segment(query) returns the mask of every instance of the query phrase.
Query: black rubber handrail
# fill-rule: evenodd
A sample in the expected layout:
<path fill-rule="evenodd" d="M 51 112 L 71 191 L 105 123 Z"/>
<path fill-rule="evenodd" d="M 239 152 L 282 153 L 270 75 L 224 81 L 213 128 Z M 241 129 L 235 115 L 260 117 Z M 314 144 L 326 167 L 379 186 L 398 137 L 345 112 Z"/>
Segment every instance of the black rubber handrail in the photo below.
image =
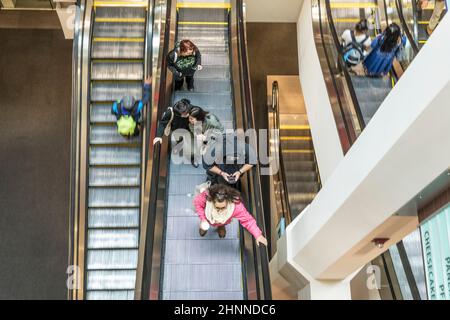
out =
<path fill-rule="evenodd" d="M 154 261 L 154 245 L 156 241 L 163 241 L 159 238 L 155 239 L 155 232 L 156 222 L 158 218 L 158 195 L 160 176 L 160 170 L 162 162 L 161 157 L 161 152 L 162 146 L 160 142 L 148 148 L 148 152 L 147 157 L 152 157 L 151 172 L 148 177 L 150 186 L 145 196 L 149 197 L 146 223 L 145 230 L 139 237 L 145 241 L 140 241 L 140 247 L 139 251 L 142 256 L 142 269 L 138 271 L 141 272 L 136 279 L 141 282 L 136 284 L 138 296 L 134 298 L 142 300 L 157 299 L 160 297 L 152 296 L 151 289 L 152 286 L 158 286 L 161 279 L 161 273 L 157 274 L 153 274 L 153 269 L 154 263 L 161 263 Z M 157 89 L 159 98 L 157 106 L 153 106 L 157 110 L 156 115 L 157 119 L 151 122 L 151 127 L 149 131 L 150 138 L 152 131 L 156 133 L 160 114 L 166 105 L 165 95 L 167 75 L 166 61 L 165 58 L 169 51 L 170 18 L 172 1 L 168 0 L 166 10 L 166 19 L 164 33 L 164 39 L 160 42 L 163 43 L 161 72 L 159 86 Z M 153 8 L 156 8 L 155 0 L 153 0 Z M 152 144 L 149 138 L 148 143 Z M 148 46 L 152 46 L 151 42 Z M 158 281 L 158 285 L 154 284 Z M 160 253 L 155 254 L 160 256 Z"/>
<path fill-rule="evenodd" d="M 359 125 L 362 131 L 365 127 L 365 122 L 363 117 L 352 81 L 346 65 L 345 65 L 343 57 L 343 52 L 336 29 L 334 24 L 331 7 L 330 0 L 321 0 L 325 1 L 326 9 L 327 19 L 331 33 L 333 42 L 338 53 L 338 63 L 341 70 L 344 76 L 350 95 L 352 104 L 356 114 Z M 331 71 L 331 75 L 334 77 L 335 76 Z M 343 118 L 346 119 L 346 117 Z"/>
<path fill-rule="evenodd" d="M 246 43 L 245 25 L 244 18 L 244 6 L 242 0 L 236 0 L 237 10 L 236 10 L 238 26 L 238 38 L 240 57 L 239 57 L 242 68 L 242 77 L 244 110 L 246 111 L 246 121 L 244 129 L 255 128 L 254 112 L 252 98 L 249 67 L 248 64 L 248 55 Z M 256 268 L 258 292 L 258 299 L 271 300 L 272 296 L 270 276 L 268 251 L 266 246 L 261 245 L 257 248 L 254 244 L 256 263 Z M 253 190 L 250 190 L 254 196 L 255 201 L 251 204 L 256 213 L 255 217 L 258 225 L 260 226 L 264 234 L 266 234 L 265 229 L 264 207 L 262 198 L 260 170 L 259 165 L 255 165 L 252 169 L 251 179 L 252 179 Z M 263 283 L 258 283 L 260 278 Z"/>
<path fill-rule="evenodd" d="M 342 102 L 342 98 L 339 93 L 337 82 L 333 72 L 332 63 L 333 59 L 328 55 L 326 42 L 323 29 L 322 12 L 322 4 L 324 0 L 318 0 L 318 4 L 319 30 L 326 62 L 330 75 L 331 83 L 333 87 L 334 92 L 336 96 L 336 101 L 338 105 L 340 114 L 343 120 L 343 123 L 346 135 L 346 141 L 341 141 L 341 145 L 345 154 L 350 147 L 356 139 L 356 138 L 353 128 L 352 130 L 349 128 L 348 121 Z M 351 132 L 354 133 L 352 136 Z M 338 60 L 340 59 L 338 56 Z"/>
<path fill-rule="evenodd" d="M 274 81 L 272 84 L 272 104 L 271 106 L 273 114 L 273 118 L 274 128 L 272 129 L 278 130 L 277 141 L 273 141 L 277 146 L 278 154 L 276 155 L 279 160 L 279 166 L 277 174 L 278 178 L 278 182 L 281 184 L 280 197 L 284 217 L 286 222 L 286 227 L 292 220 L 291 209 L 288 196 L 288 192 L 286 182 L 285 169 L 284 162 L 282 154 L 282 148 L 279 131 L 280 129 L 280 122 L 279 99 L 279 89 L 278 82 Z"/>
<path fill-rule="evenodd" d="M 401 0 L 395 0 L 395 3 L 396 7 L 399 17 L 402 27 L 410 43 L 412 48 L 415 55 L 419 52 L 419 49 L 412 35 L 408 25 L 405 18 L 404 19 L 403 6 Z M 385 2 L 385 8 L 386 6 L 386 0 L 382 0 Z"/>

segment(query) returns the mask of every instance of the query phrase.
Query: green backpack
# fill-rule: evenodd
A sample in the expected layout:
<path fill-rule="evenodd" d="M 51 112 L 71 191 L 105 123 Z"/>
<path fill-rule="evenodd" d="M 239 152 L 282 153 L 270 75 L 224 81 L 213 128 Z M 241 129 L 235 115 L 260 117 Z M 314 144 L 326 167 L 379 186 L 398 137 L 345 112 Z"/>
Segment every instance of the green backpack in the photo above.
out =
<path fill-rule="evenodd" d="M 122 135 L 122 136 L 126 136 L 128 137 L 133 135 L 135 131 L 136 127 L 136 123 L 133 118 L 134 117 L 127 115 L 123 115 L 125 116 L 121 116 L 117 122 L 117 125 L 118 133 Z"/>

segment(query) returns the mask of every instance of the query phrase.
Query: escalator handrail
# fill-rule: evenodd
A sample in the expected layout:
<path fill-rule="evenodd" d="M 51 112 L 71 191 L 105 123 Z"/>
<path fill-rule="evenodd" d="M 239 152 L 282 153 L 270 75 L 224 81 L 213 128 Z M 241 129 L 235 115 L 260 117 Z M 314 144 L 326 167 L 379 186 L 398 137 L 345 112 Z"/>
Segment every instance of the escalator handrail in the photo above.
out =
<path fill-rule="evenodd" d="M 274 129 L 278 132 L 277 136 L 278 140 L 273 142 L 277 147 L 276 151 L 276 155 L 279 160 L 279 166 L 277 174 L 278 176 L 278 180 L 281 185 L 281 194 L 280 194 L 283 213 L 286 222 L 286 226 L 290 224 L 292 220 L 292 217 L 290 205 L 288 197 L 288 192 L 286 182 L 285 169 L 284 162 L 282 154 L 282 148 L 279 131 L 280 129 L 280 122 L 279 99 L 279 87 L 277 81 L 273 81 L 272 86 L 272 101 L 271 108 L 273 113 L 274 121 Z"/>
<path fill-rule="evenodd" d="M 339 37 L 336 30 L 333 19 L 331 7 L 330 0 L 321 0 L 325 2 L 327 19 L 331 32 L 333 42 L 338 53 L 338 62 L 341 69 L 343 73 L 350 95 L 351 99 L 357 118 L 361 131 L 365 128 L 365 123 L 362 112 L 360 108 L 356 93 L 349 73 L 347 67 L 344 62 L 343 55 L 343 50 L 341 45 L 339 41 Z M 334 77 L 334 74 L 330 74 Z"/>
<path fill-rule="evenodd" d="M 145 184 L 149 186 L 145 193 L 145 197 L 148 197 L 148 209 L 143 212 L 144 216 L 141 220 L 145 226 L 140 227 L 142 231 L 140 235 L 139 245 L 138 268 L 136 278 L 135 295 L 135 299 L 144 300 L 148 300 L 152 297 L 151 288 L 159 285 L 155 284 L 156 281 L 161 281 L 161 274 L 153 274 L 153 264 L 155 239 L 161 241 L 163 240 L 155 237 L 155 230 L 157 215 L 159 211 L 157 205 L 159 193 L 160 171 L 161 165 L 168 158 L 160 152 L 163 147 L 161 143 L 157 143 L 148 149 L 148 157 L 152 162 L 148 165 L 147 170 L 151 167 L 151 172 L 147 172 Z M 164 109 L 166 101 L 164 98 L 168 84 L 167 79 L 166 57 L 169 51 L 169 40 L 168 36 L 170 33 L 170 16 L 172 8 L 172 0 L 166 0 L 166 7 L 165 27 L 162 33 L 162 38 L 159 43 L 163 45 L 161 53 L 161 72 L 158 86 L 154 91 L 158 97 L 158 103 L 153 105 L 151 114 L 157 118 L 152 119 L 149 132 L 150 137 L 156 133 L 159 121 L 160 111 Z M 156 5 L 155 0 L 151 0 L 155 9 L 156 11 Z M 151 86 L 155 87 L 155 78 Z M 153 142 L 149 139 L 149 145 Z M 163 5 L 162 2 L 157 5 Z"/>
<path fill-rule="evenodd" d="M 75 263 L 75 257 L 77 253 L 78 223 L 79 219 L 78 214 L 78 200 L 79 194 L 78 189 L 80 184 L 79 177 L 79 165 L 78 161 L 79 157 L 79 133 L 81 125 L 81 112 L 79 107 L 81 98 L 81 80 L 82 48 L 82 36 L 84 32 L 84 21 L 85 4 L 85 0 L 78 0 L 77 5 L 74 22 L 74 41 L 72 57 L 72 72 L 73 76 L 72 85 L 71 128 L 71 137 L 70 176 L 70 196 L 69 219 L 69 243 L 68 266 L 73 266 Z M 76 298 L 74 290 L 69 287 L 67 289 L 67 299 L 71 300 Z"/>
<path fill-rule="evenodd" d="M 404 17 L 402 1 L 400 0 L 395 0 L 395 3 L 396 7 L 399 17 L 402 27 L 410 43 L 413 50 L 415 56 L 419 51 L 419 49 L 411 33 L 405 18 Z M 386 7 L 386 3 L 385 1 L 385 5 Z"/>
<path fill-rule="evenodd" d="M 243 98 L 244 107 L 247 117 L 246 116 L 247 123 L 244 123 L 245 128 L 242 129 L 256 128 L 255 124 L 251 88 L 246 39 L 244 9 L 243 0 L 236 0 L 237 11 L 236 9 L 238 25 L 238 34 L 237 34 L 240 52 L 239 58 L 242 69 Z M 261 269 L 262 288 L 259 284 L 259 299 L 271 300 L 272 298 L 269 265 L 269 260 L 267 246 L 262 245 L 256 247 L 257 269 Z M 255 200 L 252 204 L 256 214 L 255 217 L 257 222 L 264 234 L 266 234 L 265 230 L 264 211 L 262 195 L 259 163 L 252 168 L 251 181 L 253 184 L 253 190 L 250 190 L 254 196 Z"/>

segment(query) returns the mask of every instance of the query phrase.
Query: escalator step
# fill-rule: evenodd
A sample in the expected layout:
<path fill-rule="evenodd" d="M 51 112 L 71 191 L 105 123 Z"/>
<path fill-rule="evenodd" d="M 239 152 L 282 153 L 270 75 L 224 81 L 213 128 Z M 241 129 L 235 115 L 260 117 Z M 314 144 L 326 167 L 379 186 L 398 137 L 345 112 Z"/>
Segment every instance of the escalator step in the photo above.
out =
<path fill-rule="evenodd" d="M 230 81 L 230 73 L 229 66 L 205 66 L 202 70 L 195 73 L 195 79 L 225 79 L 229 81 Z"/>
<path fill-rule="evenodd" d="M 209 8 L 205 9 L 201 8 L 196 9 L 184 8 L 179 8 L 178 13 L 179 11 L 178 21 L 201 22 L 228 22 L 228 11 L 225 9 L 211 9 Z"/>
<path fill-rule="evenodd" d="M 230 93 L 207 93 L 185 92 L 176 92 L 174 96 L 174 101 L 178 101 L 184 98 L 186 98 L 190 100 L 192 104 L 200 106 L 206 108 L 204 109 L 219 107 L 227 107 L 232 105 L 232 98 Z"/>
<path fill-rule="evenodd" d="M 132 137 L 129 139 L 124 137 L 117 132 L 117 126 L 105 126 L 90 126 L 90 141 L 91 145 L 100 144 L 139 144 L 141 140 L 141 136 Z"/>
<path fill-rule="evenodd" d="M 220 93 L 230 92 L 231 94 L 231 85 L 229 80 L 227 79 L 222 80 L 214 79 L 215 80 L 207 79 L 198 79 L 196 80 L 195 81 L 195 90 L 198 92 L 222 92 Z"/>
<path fill-rule="evenodd" d="M 179 240 L 170 240 L 166 241 L 166 253 L 164 259 L 164 264 L 204 264 L 202 265 L 217 264 L 229 265 L 232 264 L 240 264 L 240 242 L 237 238 L 233 240 L 224 238 L 226 239 L 204 241 L 192 240 L 194 241 Z"/>
<path fill-rule="evenodd" d="M 126 187 L 122 188 L 89 188 L 89 208 L 100 207 L 124 207 L 139 206 L 140 202 L 140 188 L 136 187 Z"/>
<path fill-rule="evenodd" d="M 168 213 L 167 223 L 166 228 L 167 240 L 199 240 L 199 235 L 198 231 L 199 227 L 199 220 L 198 216 L 188 217 L 176 217 Z M 227 233 L 226 236 L 227 239 L 238 239 L 238 233 L 239 225 L 237 221 L 233 220 L 230 224 L 226 226 Z M 215 228 L 211 228 L 208 232 L 202 239 L 219 239 L 217 232 L 215 232 Z"/>
<path fill-rule="evenodd" d="M 140 62 L 98 62 L 94 61 L 92 64 L 91 73 L 91 80 L 143 80 L 143 64 Z"/>
<path fill-rule="evenodd" d="M 123 270 L 119 271 L 87 271 L 87 290 L 100 290 L 111 289 L 130 290 L 134 290 L 135 287 L 136 271 L 132 270 Z"/>
<path fill-rule="evenodd" d="M 139 59 L 143 57 L 144 53 L 144 42 L 93 42 L 92 47 L 92 58 L 97 59 Z"/>
<path fill-rule="evenodd" d="M 199 175 L 170 175 L 169 180 L 169 195 L 180 195 L 195 194 L 195 186 L 204 182 L 205 180 L 205 176 Z M 170 196 L 169 199 L 170 201 Z"/>
<path fill-rule="evenodd" d="M 176 175 L 200 175 L 205 177 L 206 178 L 205 170 L 200 166 L 198 168 L 194 168 L 192 165 L 188 164 L 184 164 L 176 165 L 172 163 L 171 162 L 170 169 L 171 173 L 175 174 Z"/>
<path fill-rule="evenodd" d="M 143 38 L 145 35 L 145 23 L 119 23 L 99 22 L 95 22 L 94 29 L 93 33 L 94 37 L 119 38 Z"/>
<path fill-rule="evenodd" d="M 138 255 L 138 250 L 132 249 L 134 250 L 89 250 L 87 256 L 87 270 L 100 269 L 104 270 L 111 269 L 117 270 L 124 269 L 135 269 L 137 265 Z"/>
<path fill-rule="evenodd" d="M 87 291 L 86 294 L 86 299 L 89 300 L 134 300 L 134 290 L 130 290 L 110 291 L 102 291 L 104 290 L 98 291 L 93 290 L 91 291 Z"/>
<path fill-rule="evenodd" d="M 212 265 L 211 264 L 205 265 L 165 265 L 164 276 L 164 291 L 205 291 L 209 292 L 226 291 L 242 291 L 242 267 L 240 263 L 227 265 L 222 264 Z M 206 282 L 205 275 L 209 275 Z"/>
<path fill-rule="evenodd" d="M 116 227 L 139 227 L 139 209 L 120 209 L 122 208 L 114 209 L 92 209 L 92 208 L 88 210 L 88 227 L 93 228 L 98 228 L 105 227 L 109 228 Z"/>
<path fill-rule="evenodd" d="M 229 65 L 229 57 L 228 53 L 210 53 L 210 54 L 203 56 L 202 57 L 202 65 L 206 66 L 211 65 L 215 66 L 222 65 L 222 66 Z"/>
<path fill-rule="evenodd" d="M 164 291 L 162 296 L 164 300 L 243 300 L 244 298 L 242 290 L 237 291 L 221 291 L 223 292 L 217 291 L 208 292 L 200 291 L 178 291 L 174 292 L 168 291 Z"/>
<path fill-rule="evenodd" d="M 111 123 L 115 124 L 116 122 L 116 117 L 111 112 L 112 104 L 110 103 L 105 104 L 101 103 L 93 103 L 95 104 L 91 104 L 90 113 L 90 121 L 93 123 Z"/>
<path fill-rule="evenodd" d="M 142 82 L 132 82 L 93 82 L 91 85 L 91 101 L 114 101 L 119 100 L 123 97 L 129 95 L 133 96 L 136 99 L 142 99 Z"/>
<path fill-rule="evenodd" d="M 89 169 L 89 186 L 138 186 L 140 183 L 140 169 L 136 167 L 124 168 L 109 168 L 93 167 Z"/>
<path fill-rule="evenodd" d="M 137 229 L 123 230 L 122 229 L 114 230 L 107 229 L 103 230 L 88 230 L 88 249 L 125 249 L 130 248 L 134 249 L 138 247 L 139 236 L 139 232 Z"/>
<path fill-rule="evenodd" d="M 125 148 L 115 147 L 91 147 L 90 150 L 90 158 L 89 156 L 90 165 L 133 165 L 140 164 L 141 158 L 141 150 L 138 148 L 131 148 L 123 147 Z"/>
<path fill-rule="evenodd" d="M 285 162 L 294 162 L 307 160 L 308 161 L 314 161 L 314 153 L 310 152 L 302 152 L 305 150 L 294 150 L 290 149 L 292 150 L 283 150 L 282 154 L 284 163 Z M 296 152 L 298 151 L 303 151 L 301 152 Z"/>
<path fill-rule="evenodd" d="M 95 17 L 98 18 L 145 18 L 146 14 L 146 10 L 142 8 L 130 7 L 98 7 L 95 11 Z"/>
<path fill-rule="evenodd" d="M 193 204 L 193 199 L 194 199 L 193 195 L 187 196 L 189 195 L 172 195 L 171 197 L 172 201 L 167 203 L 167 216 L 174 216 L 178 217 L 182 216 L 187 217 L 199 217 L 195 211 Z M 171 170 L 171 173 L 176 174 L 175 172 Z"/>
<path fill-rule="evenodd" d="M 303 150 L 308 149 L 312 150 L 313 149 L 313 145 L 311 140 L 281 140 L 281 146 L 283 151 L 286 150 Z"/>
<path fill-rule="evenodd" d="M 288 183 L 288 189 L 290 194 L 305 193 L 317 193 L 319 190 L 319 186 L 317 182 L 317 181 L 312 182 L 304 181 L 287 181 Z"/>

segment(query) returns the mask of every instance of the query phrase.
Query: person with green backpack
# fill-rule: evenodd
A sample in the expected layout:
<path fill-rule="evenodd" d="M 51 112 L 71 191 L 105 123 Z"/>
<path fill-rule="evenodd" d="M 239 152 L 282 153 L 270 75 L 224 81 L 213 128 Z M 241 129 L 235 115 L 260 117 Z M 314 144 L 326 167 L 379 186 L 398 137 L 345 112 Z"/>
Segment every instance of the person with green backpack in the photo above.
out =
<path fill-rule="evenodd" d="M 150 100 L 151 94 L 151 90 L 152 78 L 150 77 L 145 80 L 143 90 L 143 96 L 142 100 L 137 100 L 132 96 L 125 96 L 121 99 L 113 103 L 111 110 L 111 113 L 115 115 L 117 120 L 117 127 L 118 133 L 127 138 L 131 138 L 133 136 L 138 136 L 140 131 L 139 129 L 141 114 L 142 110 L 146 103 Z"/>

